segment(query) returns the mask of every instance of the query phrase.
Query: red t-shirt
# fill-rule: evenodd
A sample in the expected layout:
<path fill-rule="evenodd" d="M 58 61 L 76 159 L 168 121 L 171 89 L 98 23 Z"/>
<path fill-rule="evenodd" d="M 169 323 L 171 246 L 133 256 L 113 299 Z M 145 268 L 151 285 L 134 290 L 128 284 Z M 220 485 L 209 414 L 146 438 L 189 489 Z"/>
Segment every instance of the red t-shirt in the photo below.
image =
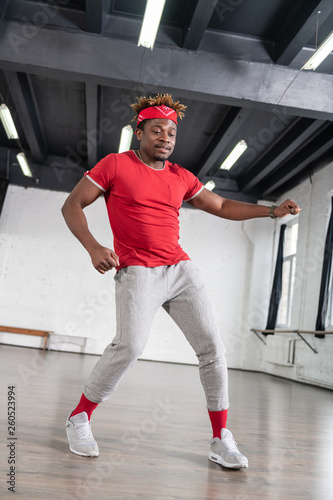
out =
<path fill-rule="evenodd" d="M 150 167 L 139 160 L 133 150 L 119 154 L 111 154 L 102 159 L 91 171 L 86 172 L 87 178 L 100 188 L 104 193 L 109 218 L 114 238 L 114 249 L 119 257 L 120 264 L 119 269 L 132 265 L 151 267 L 175 264 L 183 260 L 189 260 L 188 256 L 179 245 L 179 209 L 183 201 L 188 201 L 196 196 L 203 188 L 203 184 L 190 172 L 178 165 L 166 161 L 163 169 L 157 170 Z"/>

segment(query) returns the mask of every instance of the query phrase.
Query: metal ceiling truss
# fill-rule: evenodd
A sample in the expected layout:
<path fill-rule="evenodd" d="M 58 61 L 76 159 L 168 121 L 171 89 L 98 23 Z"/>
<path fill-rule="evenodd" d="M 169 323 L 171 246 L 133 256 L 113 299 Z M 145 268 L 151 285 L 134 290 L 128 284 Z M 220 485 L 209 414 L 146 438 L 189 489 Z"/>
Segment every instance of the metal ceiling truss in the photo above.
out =
<path fill-rule="evenodd" d="M 158 41 L 153 51 L 137 47 L 135 38 L 140 27 L 141 19 L 113 15 L 109 0 L 86 0 L 86 12 L 73 7 L 47 2 L 15 0 L 8 2 L 1 0 L 0 13 L 2 17 L 2 34 L 0 46 L 0 90 L 7 86 L 18 116 L 25 143 L 30 152 L 32 164 L 40 164 L 40 174 L 43 186 L 53 186 L 56 178 L 60 190 L 71 183 L 64 180 L 71 171 L 77 179 L 82 173 L 82 166 L 71 163 L 71 169 L 64 158 L 49 156 L 45 137 L 30 75 L 37 75 L 59 80 L 83 82 L 85 86 L 86 135 L 96 133 L 96 140 L 89 141 L 87 159 L 89 169 L 97 163 L 100 153 L 100 143 L 97 136 L 102 111 L 101 107 L 103 88 L 112 87 L 137 93 L 143 90 L 172 92 L 175 97 L 228 106 L 219 125 L 198 162 L 192 169 L 201 180 L 215 177 L 218 192 L 231 192 L 249 200 L 257 196 L 272 196 L 291 179 L 322 158 L 329 157 L 333 147 L 333 89 L 332 76 L 324 73 L 307 73 L 288 67 L 313 35 L 316 22 L 324 35 L 333 23 L 333 6 L 331 0 L 310 0 L 304 3 L 295 2 L 274 41 L 252 39 L 235 34 L 208 30 L 209 22 L 218 1 L 199 0 L 190 4 L 188 15 L 181 26 L 164 26 L 160 31 Z M 251 115 L 256 110 L 270 113 L 275 112 L 290 118 L 290 122 L 264 151 L 242 173 L 238 179 L 233 179 L 231 174 L 225 179 L 218 169 L 218 161 L 233 147 L 239 131 L 251 126 Z M 4 162 L 6 148 L 0 148 L 0 163 Z"/>

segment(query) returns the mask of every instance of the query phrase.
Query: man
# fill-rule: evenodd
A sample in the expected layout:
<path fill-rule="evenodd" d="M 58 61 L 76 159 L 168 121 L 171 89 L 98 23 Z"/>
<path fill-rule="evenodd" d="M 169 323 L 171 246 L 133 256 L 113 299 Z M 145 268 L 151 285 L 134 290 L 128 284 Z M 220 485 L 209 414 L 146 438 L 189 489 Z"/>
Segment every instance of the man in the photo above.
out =
<path fill-rule="evenodd" d="M 140 98 L 132 107 L 138 116 L 136 134 L 140 144 L 140 150 L 107 155 L 77 185 L 67 199 L 62 209 L 67 225 L 89 253 L 94 267 L 103 274 L 115 267 L 117 324 L 116 336 L 107 347 L 89 377 L 78 405 L 67 418 L 66 427 L 70 450 L 80 456 L 98 456 L 99 450 L 91 431 L 91 414 L 99 403 L 107 400 L 125 373 L 142 353 L 148 338 L 150 326 L 157 309 L 161 306 L 167 311 L 181 329 L 198 356 L 200 376 L 207 402 L 207 407 L 213 430 L 209 459 L 226 467 L 238 469 L 248 467 L 248 460 L 239 451 L 231 433 L 226 427 L 228 400 L 227 369 L 223 346 L 214 314 L 199 272 L 192 264 L 188 256 L 179 245 L 179 209 L 183 201 L 218 217 L 235 220 L 242 220 L 259 217 L 282 217 L 288 214 L 297 214 L 301 209 L 290 199 L 278 206 L 269 207 L 227 200 L 207 190 L 193 174 L 168 160 L 175 147 L 178 117 L 182 117 L 185 107 L 167 94 L 150 98 Z M 83 209 L 95 201 L 103 191 L 114 239 L 114 251 L 97 242 L 88 228 Z"/>

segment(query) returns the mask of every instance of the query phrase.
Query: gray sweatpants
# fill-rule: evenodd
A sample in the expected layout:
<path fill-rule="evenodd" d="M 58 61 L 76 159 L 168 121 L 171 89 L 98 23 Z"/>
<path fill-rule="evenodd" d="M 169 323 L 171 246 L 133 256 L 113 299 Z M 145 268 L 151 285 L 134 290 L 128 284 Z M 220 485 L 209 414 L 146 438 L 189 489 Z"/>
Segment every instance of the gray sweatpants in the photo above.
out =
<path fill-rule="evenodd" d="M 107 346 L 103 354 L 95 366 L 84 388 L 84 394 L 90 400 L 97 403 L 107 400 L 127 371 L 142 353 L 147 341 L 152 321 L 159 307 L 163 307 L 180 328 L 197 355 L 199 362 L 200 378 L 205 392 L 208 409 L 212 411 L 228 409 L 228 378 L 226 362 L 224 354 L 225 349 L 220 336 L 216 318 L 199 271 L 190 261 L 183 261 L 175 265 L 150 268 L 139 266 L 132 266 L 122 269 L 115 275 L 116 291 L 117 331 L 112 343 Z"/>

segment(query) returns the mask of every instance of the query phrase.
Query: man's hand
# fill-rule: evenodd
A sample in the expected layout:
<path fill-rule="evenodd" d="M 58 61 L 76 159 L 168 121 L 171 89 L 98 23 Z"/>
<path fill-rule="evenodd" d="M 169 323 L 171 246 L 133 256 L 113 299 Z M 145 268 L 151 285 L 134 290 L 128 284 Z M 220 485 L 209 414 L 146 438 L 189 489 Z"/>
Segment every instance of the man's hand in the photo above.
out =
<path fill-rule="evenodd" d="M 114 268 L 119 266 L 119 259 L 114 251 L 99 244 L 90 231 L 84 214 L 83 209 L 91 204 L 101 196 L 102 190 L 86 178 L 82 178 L 67 198 L 62 208 L 62 213 L 69 228 L 76 238 L 80 241 L 91 257 L 92 263 L 96 270 L 102 274 Z"/>
<path fill-rule="evenodd" d="M 292 200 L 288 199 L 282 203 L 274 209 L 274 215 L 279 218 L 284 217 L 289 214 L 294 215 L 298 214 L 301 210 L 301 208 Z"/>
<path fill-rule="evenodd" d="M 96 270 L 102 274 L 118 266 L 119 266 L 119 259 L 115 252 L 108 248 L 104 247 L 100 245 L 96 245 L 93 249 L 89 250 L 90 258 L 91 256 L 92 263 Z"/>

